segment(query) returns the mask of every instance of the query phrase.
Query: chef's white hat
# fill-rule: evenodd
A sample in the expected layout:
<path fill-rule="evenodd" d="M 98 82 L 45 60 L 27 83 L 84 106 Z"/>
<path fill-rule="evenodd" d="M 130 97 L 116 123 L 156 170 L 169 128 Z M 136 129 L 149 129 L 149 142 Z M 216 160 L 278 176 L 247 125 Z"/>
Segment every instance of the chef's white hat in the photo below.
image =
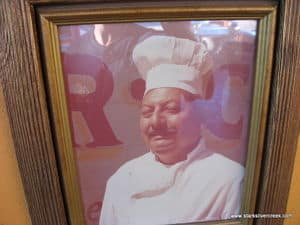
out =
<path fill-rule="evenodd" d="M 201 97 L 205 97 L 208 84 L 211 77 L 212 61 L 211 57 L 210 57 L 204 44 L 200 42 L 196 42 L 191 40 L 167 36 L 151 36 L 135 46 L 133 53 L 133 60 L 140 74 L 146 82 L 146 88 L 144 95 L 150 90 L 163 87 L 172 87 L 182 89 L 193 94 L 199 95 Z"/>

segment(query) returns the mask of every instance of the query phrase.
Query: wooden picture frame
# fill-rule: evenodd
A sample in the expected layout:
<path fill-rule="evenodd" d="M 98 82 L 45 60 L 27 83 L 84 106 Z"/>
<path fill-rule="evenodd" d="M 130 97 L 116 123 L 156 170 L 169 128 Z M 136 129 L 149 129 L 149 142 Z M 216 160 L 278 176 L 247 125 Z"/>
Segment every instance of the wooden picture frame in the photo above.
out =
<path fill-rule="evenodd" d="M 194 18 L 225 19 L 240 18 L 257 19 L 260 23 L 258 34 L 258 51 L 256 69 L 256 77 L 264 77 L 255 81 L 254 99 L 259 99 L 253 103 L 249 148 L 257 150 L 248 152 L 247 175 L 244 192 L 244 213 L 284 213 L 286 204 L 295 151 L 299 117 L 299 104 L 296 97 L 299 93 L 299 78 L 296 65 L 299 57 L 299 41 L 295 38 L 299 32 L 296 21 L 298 4 L 294 1 L 256 1 L 251 3 L 244 1 L 215 1 L 211 4 L 207 1 L 196 1 L 185 3 L 179 1 L 173 2 L 165 1 L 161 3 L 153 1 L 144 2 L 92 1 L 42 1 L 21 1 L 17 8 L 24 20 L 22 24 L 18 21 L 19 26 L 12 26 L 17 19 L 13 17 L 12 8 L 14 1 L 5 1 L 3 9 L 7 10 L 9 21 L 4 29 L 11 30 L 15 34 L 14 38 L 4 38 L 9 43 L 13 43 L 12 50 L 6 51 L 5 58 L 13 61 L 4 60 L 4 67 L 7 72 L 3 77 L 5 95 L 13 133 L 14 141 L 31 217 L 33 224 L 83 224 L 78 197 L 78 190 L 68 190 L 68 184 L 73 188 L 75 176 L 66 173 L 67 164 L 72 164 L 72 157 L 62 153 L 57 149 L 64 144 L 67 148 L 65 133 L 57 132 L 57 125 L 67 130 L 66 118 L 52 116 L 62 115 L 63 101 L 59 100 L 62 92 L 53 90 L 62 87 L 61 80 L 48 79 L 60 69 L 60 61 L 57 51 L 57 25 L 75 23 L 89 23 L 97 21 L 134 21 L 140 18 L 144 21 L 158 19 L 179 20 L 185 18 Z M 261 219 L 254 219 L 225 221 L 225 224 L 282 224 L 283 219 Z M 17 34 L 25 33 L 25 43 Z M 276 38 L 276 46 L 272 47 Z M 15 57 L 18 51 L 22 52 Z"/>
<path fill-rule="evenodd" d="M 57 153 L 59 157 L 59 163 L 61 167 L 62 179 L 71 223 L 75 225 L 84 224 L 83 207 L 83 193 L 80 195 L 79 175 L 84 176 L 81 172 L 77 164 L 79 157 L 70 149 L 73 149 L 71 138 L 71 127 L 69 122 L 70 118 L 67 107 L 68 103 L 66 86 L 67 80 L 64 67 L 63 58 L 60 48 L 59 37 L 59 28 L 68 25 L 84 24 L 133 22 L 173 20 L 175 21 L 179 18 L 182 20 L 206 20 L 235 18 L 238 19 L 256 19 L 259 26 L 258 31 L 256 52 L 257 56 L 255 65 L 249 67 L 256 67 L 255 79 L 249 83 L 254 83 L 252 102 L 252 106 L 250 130 L 246 168 L 246 177 L 244 185 L 244 196 L 242 213 L 253 214 L 255 201 L 260 164 L 262 156 L 262 144 L 264 132 L 266 104 L 269 88 L 271 75 L 270 70 L 275 29 L 276 5 L 273 4 L 261 6 L 255 6 L 247 8 L 241 7 L 238 11 L 230 8 L 222 8 L 213 12 L 209 6 L 205 6 L 200 3 L 198 8 L 196 3 L 184 4 L 178 3 L 174 3 L 172 7 L 168 7 L 162 3 L 158 5 L 148 5 L 144 3 L 136 4 L 122 8 L 117 5 L 86 5 L 83 11 L 81 7 L 76 8 L 66 6 L 62 8 L 58 7 L 45 6 L 38 9 L 39 21 L 39 25 L 41 32 L 42 47 L 47 85 L 49 99 L 57 145 Z M 230 14 L 222 12 L 226 9 L 232 9 Z M 245 218 L 240 223 L 246 223 Z M 101 179 L 99 176 L 94 179 Z M 142 11 L 137 14 L 137 10 Z M 241 14 L 241 10 L 246 12 Z M 99 164 L 104 159 L 100 159 Z M 233 220 L 233 224 L 238 223 Z M 257 14 L 258 9 L 261 13 Z M 231 222 L 226 221 L 227 224 Z"/>

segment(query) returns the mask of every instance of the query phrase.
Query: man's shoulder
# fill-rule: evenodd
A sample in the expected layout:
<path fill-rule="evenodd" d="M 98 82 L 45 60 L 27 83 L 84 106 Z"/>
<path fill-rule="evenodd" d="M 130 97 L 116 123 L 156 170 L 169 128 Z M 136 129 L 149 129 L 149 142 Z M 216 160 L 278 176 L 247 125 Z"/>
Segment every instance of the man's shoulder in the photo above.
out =
<path fill-rule="evenodd" d="M 239 163 L 223 155 L 218 153 L 214 153 L 213 155 L 213 159 L 214 161 L 219 163 L 221 165 L 229 169 L 244 169 L 244 167 Z"/>
<path fill-rule="evenodd" d="M 110 177 L 109 181 L 110 183 L 114 183 L 116 181 L 125 179 L 131 177 L 133 172 L 144 166 L 146 166 L 145 164 L 151 160 L 151 152 L 150 154 L 149 152 L 145 154 L 136 158 L 130 160 L 125 163 Z"/>
<path fill-rule="evenodd" d="M 225 178 L 223 179 L 236 180 L 243 180 L 244 176 L 244 166 L 243 166 L 239 163 L 228 158 L 223 155 L 219 154 L 216 153 L 215 156 L 216 157 L 216 161 L 220 166 L 217 172 L 222 176 Z"/>
<path fill-rule="evenodd" d="M 206 173 L 210 175 L 211 176 L 215 176 L 220 178 L 218 178 L 219 180 L 222 176 L 224 179 L 242 179 L 244 175 L 244 167 L 240 164 L 239 163 L 228 158 L 221 154 L 217 153 L 212 153 L 210 156 L 203 159 L 199 160 L 194 163 L 195 164 L 193 170 L 199 170 L 201 167 L 201 170 L 206 170 Z"/>
<path fill-rule="evenodd" d="M 140 166 L 145 165 L 145 163 L 149 161 L 151 158 L 151 153 L 149 152 L 137 157 L 132 159 L 128 161 L 121 166 L 117 172 L 126 171 L 133 170 L 131 169 L 136 169 L 136 167 Z"/>

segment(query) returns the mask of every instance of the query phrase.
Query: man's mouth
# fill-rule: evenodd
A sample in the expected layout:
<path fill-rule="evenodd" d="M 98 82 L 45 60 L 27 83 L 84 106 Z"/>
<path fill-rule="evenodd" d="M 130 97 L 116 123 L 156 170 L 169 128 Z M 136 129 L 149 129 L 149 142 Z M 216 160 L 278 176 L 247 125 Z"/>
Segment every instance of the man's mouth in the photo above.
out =
<path fill-rule="evenodd" d="M 177 131 L 173 130 L 169 129 L 171 130 L 157 131 L 158 130 L 150 132 L 149 133 L 148 137 L 153 146 L 151 147 L 162 148 L 169 147 L 169 146 L 174 144 L 176 132 Z"/>
<path fill-rule="evenodd" d="M 155 135 L 150 138 L 154 141 L 157 141 L 161 140 L 170 139 L 170 136 Z"/>
<path fill-rule="evenodd" d="M 175 131 L 170 131 L 168 132 L 150 132 L 149 135 L 148 135 L 150 139 L 155 141 L 169 139 L 174 137 Z"/>

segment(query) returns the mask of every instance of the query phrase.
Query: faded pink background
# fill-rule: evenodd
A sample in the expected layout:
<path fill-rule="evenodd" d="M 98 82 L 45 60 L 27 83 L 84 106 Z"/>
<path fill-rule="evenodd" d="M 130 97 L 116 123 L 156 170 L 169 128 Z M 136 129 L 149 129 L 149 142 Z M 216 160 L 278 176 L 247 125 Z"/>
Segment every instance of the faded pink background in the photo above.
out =
<path fill-rule="evenodd" d="M 60 27 L 59 32 L 63 67 L 74 150 L 79 177 L 79 182 L 85 217 L 87 225 L 94 225 L 98 224 L 101 206 L 107 180 L 123 163 L 148 151 L 140 137 L 139 124 L 139 107 L 144 88 L 144 83 L 137 72 L 131 58 L 131 51 L 138 42 L 152 35 L 170 35 L 205 42 L 214 59 L 214 85 L 210 90 L 211 99 L 200 101 L 201 115 L 204 125 L 203 134 L 210 146 L 220 153 L 244 165 L 246 157 L 248 129 L 255 54 L 256 28 L 256 21 L 220 21 L 199 21 L 127 24 L 114 24 L 112 28 L 118 30 L 120 35 L 116 41 L 102 46 L 97 41 L 94 35 L 94 25 L 84 25 L 64 26 Z"/>

